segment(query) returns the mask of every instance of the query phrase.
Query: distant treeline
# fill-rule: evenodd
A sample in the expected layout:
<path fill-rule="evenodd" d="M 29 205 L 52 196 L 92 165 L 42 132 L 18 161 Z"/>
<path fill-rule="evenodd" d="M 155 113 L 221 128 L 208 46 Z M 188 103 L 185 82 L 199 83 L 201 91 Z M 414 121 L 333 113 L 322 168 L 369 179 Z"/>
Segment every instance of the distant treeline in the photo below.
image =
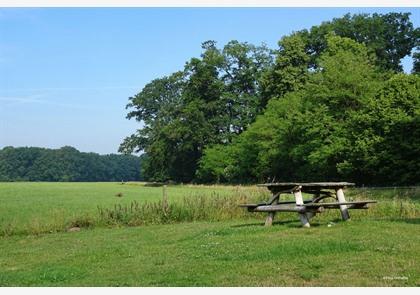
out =
<path fill-rule="evenodd" d="M 274 49 L 233 40 L 219 48 L 214 40 L 202 43 L 203 52 L 200 57 L 191 58 L 182 69 L 168 76 L 154 79 L 128 101 L 128 117 L 142 123 L 138 132 L 126 138 L 119 148 L 121 152 L 145 151 L 143 166 L 145 179 L 158 181 L 252 183 L 264 181 L 313 181 L 344 180 L 368 185 L 403 185 L 420 184 L 420 29 L 413 26 L 408 13 L 346 15 L 279 38 L 278 48 Z M 401 60 L 409 55 L 413 58 L 411 74 L 404 73 Z"/>
<path fill-rule="evenodd" d="M 88 153 L 80 152 L 72 147 L 66 146 L 59 149 L 50 149 L 35 147 L 6 147 L 0 150 L 0 181 L 123 181 L 137 181 L 141 179 L 140 172 L 140 157 L 129 155 L 119 155 L 115 154 L 105 155 L 101 155 L 94 153 Z"/>

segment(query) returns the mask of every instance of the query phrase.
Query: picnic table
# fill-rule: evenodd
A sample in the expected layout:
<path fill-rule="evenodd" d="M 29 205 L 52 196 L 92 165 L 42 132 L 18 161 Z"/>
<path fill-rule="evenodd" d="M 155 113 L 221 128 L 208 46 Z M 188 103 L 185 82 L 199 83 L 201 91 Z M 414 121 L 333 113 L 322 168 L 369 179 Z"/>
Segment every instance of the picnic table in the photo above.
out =
<path fill-rule="evenodd" d="M 271 199 L 267 202 L 256 204 L 244 204 L 239 206 L 247 208 L 251 212 L 269 212 L 265 222 L 265 226 L 271 226 L 276 212 L 297 212 L 303 227 L 311 227 L 309 222 L 311 218 L 327 209 L 339 209 L 343 220 L 350 220 L 348 209 L 368 209 L 368 204 L 377 202 L 371 200 L 346 202 L 343 190 L 347 187 L 351 187 L 355 185 L 354 183 L 342 182 L 324 182 L 310 183 L 288 182 L 286 183 L 271 183 L 259 184 L 258 186 L 266 187 L 271 191 L 272 195 Z M 296 201 L 280 201 L 281 194 L 293 194 Z M 311 194 L 312 198 L 308 200 L 303 200 L 302 193 Z M 323 202 L 327 198 L 334 199 L 329 202 Z"/>

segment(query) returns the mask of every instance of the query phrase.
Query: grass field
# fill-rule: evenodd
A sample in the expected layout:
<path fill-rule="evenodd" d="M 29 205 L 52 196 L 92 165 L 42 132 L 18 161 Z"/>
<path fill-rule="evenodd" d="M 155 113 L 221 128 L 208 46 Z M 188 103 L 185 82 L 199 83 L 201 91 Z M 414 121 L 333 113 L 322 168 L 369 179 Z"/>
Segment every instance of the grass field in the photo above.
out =
<path fill-rule="evenodd" d="M 46 183 L 16 182 L 12 183 L 0 183 L 0 235 L 22 233 L 38 233 L 63 230 L 74 220 L 78 220 L 86 218 L 94 219 L 98 212 L 98 207 L 109 208 L 116 204 L 127 205 L 134 201 L 141 203 L 150 203 L 162 200 L 163 188 L 146 186 L 142 183 L 127 183 L 123 185 L 119 183 Z M 193 199 L 200 197 L 230 197 L 240 195 L 245 195 L 253 199 L 264 199 L 270 195 L 264 188 L 258 188 L 254 186 L 211 186 L 177 185 L 167 187 L 167 195 L 170 202 L 180 202 L 185 198 Z M 122 193 L 122 197 L 115 196 Z"/>
<path fill-rule="evenodd" d="M 109 183 L 0 183 L 0 286 L 420 286 L 420 215 L 419 190 L 349 190 L 346 195 L 350 199 L 375 199 L 380 202 L 370 209 L 349 211 L 353 219 L 349 222 L 339 222 L 339 211 L 329 211 L 314 218 L 310 229 L 301 228 L 296 214 L 283 214 L 271 228 L 263 227 L 264 216 L 238 210 L 236 202 L 261 200 L 270 195 L 264 189 L 251 186 L 203 186 L 177 185 L 166 188 L 170 206 L 167 219 L 151 219 L 148 225 L 137 214 L 153 214 L 161 211 L 162 187 L 148 187 L 138 183 L 129 184 Z M 110 221 L 100 217 L 98 207 L 122 214 Z M 67 232 L 74 220 L 89 219 L 79 232 Z M 135 201 L 139 204 L 159 204 L 136 211 L 123 211 Z M 224 214 L 212 210 L 216 203 L 212 199 L 228 204 L 216 209 Z M 210 213 L 202 216 L 198 212 L 204 208 Z M 197 198 L 201 202 L 190 203 Z"/>

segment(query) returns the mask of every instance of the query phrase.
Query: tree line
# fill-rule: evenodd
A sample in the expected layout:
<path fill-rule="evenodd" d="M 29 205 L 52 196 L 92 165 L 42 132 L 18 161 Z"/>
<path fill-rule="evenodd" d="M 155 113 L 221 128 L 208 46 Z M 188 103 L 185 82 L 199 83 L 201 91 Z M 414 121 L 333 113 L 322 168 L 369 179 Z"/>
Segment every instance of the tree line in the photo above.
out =
<path fill-rule="evenodd" d="M 264 44 L 257 46 L 245 42 L 231 41 L 220 49 L 213 40 L 202 43 L 203 52 L 199 58 L 191 58 L 182 70 L 150 82 L 139 93 L 129 98 L 127 118 L 142 122 L 142 127 L 124 140 L 118 151 L 126 153 L 145 151 L 142 172 L 145 179 L 157 181 L 251 183 L 266 181 L 326 181 L 341 180 L 354 181 L 359 184 L 419 184 L 420 178 L 420 29 L 413 27 L 409 13 L 390 13 L 386 14 L 349 14 L 281 38 L 276 49 L 270 49 Z M 412 74 L 404 74 L 400 59 L 409 55 L 413 58 Z"/>
<path fill-rule="evenodd" d="M 88 153 L 80 152 L 76 149 L 70 146 L 66 146 L 59 149 L 50 149 L 35 147 L 5 147 L 0 150 L 0 181 L 137 181 L 141 179 L 140 171 L 141 161 L 140 157 L 132 155 L 119 155 L 115 154 L 105 155 L 101 155 L 94 153 Z"/>

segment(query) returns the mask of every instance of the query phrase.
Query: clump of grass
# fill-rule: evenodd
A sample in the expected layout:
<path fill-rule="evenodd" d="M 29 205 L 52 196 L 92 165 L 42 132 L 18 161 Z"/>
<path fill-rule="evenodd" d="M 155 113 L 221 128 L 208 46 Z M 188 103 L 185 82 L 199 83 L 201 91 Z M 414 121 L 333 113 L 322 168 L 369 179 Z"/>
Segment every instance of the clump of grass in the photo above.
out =
<path fill-rule="evenodd" d="M 28 229 L 29 233 L 34 235 L 38 235 L 45 232 L 48 232 L 47 224 L 43 224 L 38 218 L 33 218 L 29 224 Z"/>
<path fill-rule="evenodd" d="M 71 228 L 73 227 L 86 228 L 90 228 L 94 226 L 97 222 L 97 218 L 92 217 L 94 216 L 87 215 L 83 215 L 81 216 L 77 216 L 72 219 L 69 223 L 69 226 L 67 226 Z"/>
<path fill-rule="evenodd" d="M 169 203 L 165 201 L 140 203 L 134 200 L 129 204 L 124 205 L 120 204 L 116 204 L 111 208 L 98 207 L 100 222 L 109 225 L 115 225 L 119 224 L 131 226 L 149 224 L 161 224 L 182 222 L 203 221 L 216 221 L 237 219 L 251 217 L 243 208 L 238 207 L 239 204 L 248 203 L 247 197 L 243 195 L 232 197 L 220 196 L 216 194 L 210 197 L 201 196 L 185 197 L 180 202 Z"/>
<path fill-rule="evenodd" d="M 382 200 L 405 199 L 409 199 L 416 202 L 420 201 L 420 187 L 412 187 L 400 188 L 397 187 L 393 188 L 352 188 L 347 190 L 346 196 L 353 197 L 353 196 L 359 199 L 369 199 Z"/>
<path fill-rule="evenodd" d="M 375 198 L 368 198 L 379 201 L 378 203 L 370 204 L 368 209 L 364 210 L 349 210 L 351 219 L 354 220 L 398 220 L 419 218 L 420 214 L 420 206 L 414 201 L 408 198 L 401 198 L 397 197 L 393 199 Z M 341 219 L 340 210 L 326 210 L 322 213 L 317 215 L 316 219 L 319 221 L 331 221 L 335 219 Z M 366 196 L 360 194 L 356 194 L 347 199 L 352 200 L 367 200 Z"/>
<path fill-rule="evenodd" d="M 360 219 L 368 218 L 373 219 L 385 219 L 389 220 L 402 219 L 410 219 L 415 218 L 420 216 L 420 208 L 412 201 L 408 199 L 396 199 L 392 200 L 380 201 L 378 203 L 373 205 L 367 210 L 358 210 L 354 212 L 355 210 L 350 211 L 355 213 L 355 216 Z"/>
<path fill-rule="evenodd" d="M 0 236 L 9 236 L 13 235 L 16 231 L 16 227 L 14 223 L 15 222 L 9 222 L 3 223 L 2 221 L 0 229 Z"/>

